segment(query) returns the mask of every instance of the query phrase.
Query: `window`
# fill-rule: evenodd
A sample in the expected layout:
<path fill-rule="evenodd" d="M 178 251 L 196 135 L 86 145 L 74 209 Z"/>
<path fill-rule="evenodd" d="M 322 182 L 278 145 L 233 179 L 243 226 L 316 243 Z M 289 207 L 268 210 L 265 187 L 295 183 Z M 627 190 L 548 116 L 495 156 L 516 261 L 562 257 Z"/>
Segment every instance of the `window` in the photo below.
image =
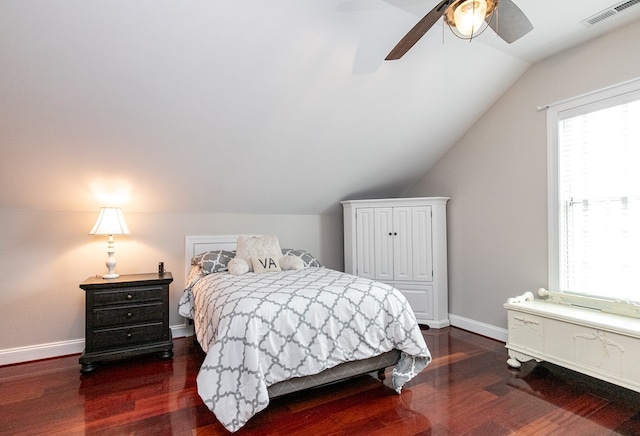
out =
<path fill-rule="evenodd" d="M 628 300 L 640 302 L 640 81 L 634 81 L 568 101 L 549 106 L 548 115 L 549 156 L 549 290 Z"/>

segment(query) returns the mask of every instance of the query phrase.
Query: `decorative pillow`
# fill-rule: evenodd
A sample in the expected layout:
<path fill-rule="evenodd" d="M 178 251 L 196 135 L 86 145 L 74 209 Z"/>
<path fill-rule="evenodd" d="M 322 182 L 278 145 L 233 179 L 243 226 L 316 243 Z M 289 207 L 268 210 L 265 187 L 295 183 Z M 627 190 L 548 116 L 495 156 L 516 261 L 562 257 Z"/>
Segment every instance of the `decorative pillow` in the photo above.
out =
<path fill-rule="evenodd" d="M 201 253 L 191 258 L 191 265 L 197 265 L 199 266 L 201 262 L 203 257 L 206 253 Z"/>
<path fill-rule="evenodd" d="M 322 267 L 321 263 L 316 259 L 312 255 L 306 251 L 301 249 L 282 249 L 282 254 L 285 256 L 295 256 L 301 258 L 304 264 L 304 267 Z"/>
<path fill-rule="evenodd" d="M 287 255 L 281 257 L 279 263 L 280 266 L 283 271 L 288 270 L 297 270 L 304 269 L 305 266 L 303 261 L 300 257 Z"/>
<path fill-rule="evenodd" d="M 228 272 L 233 275 L 241 275 L 249 272 L 250 268 L 249 264 L 244 260 L 237 257 L 233 259 L 228 263 Z"/>
<path fill-rule="evenodd" d="M 251 262 L 253 269 L 255 273 L 274 272 L 278 272 L 282 270 L 278 263 L 278 260 L 272 257 L 268 256 L 251 256 Z"/>
<path fill-rule="evenodd" d="M 278 239 L 276 235 L 266 235 L 264 236 L 239 236 L 237 242 L 236 257 L 234 258 L 243 260 L 249 266 L 249 271 L 253 271 L 253 267 L 251 263 L 251 256 L 257 256 L 272 257 L 278 261 L 282 254 Z"/>
<path fill-rule="evenodd" d="M 200 254 L 192 259 L 192 265 L 199 265 L 204 273 L 207 274 L 226 271 L 228 267 L 228 263 L 235 257 L 235 253 L 233 251 L 223 250 L 213 250 Z"/>

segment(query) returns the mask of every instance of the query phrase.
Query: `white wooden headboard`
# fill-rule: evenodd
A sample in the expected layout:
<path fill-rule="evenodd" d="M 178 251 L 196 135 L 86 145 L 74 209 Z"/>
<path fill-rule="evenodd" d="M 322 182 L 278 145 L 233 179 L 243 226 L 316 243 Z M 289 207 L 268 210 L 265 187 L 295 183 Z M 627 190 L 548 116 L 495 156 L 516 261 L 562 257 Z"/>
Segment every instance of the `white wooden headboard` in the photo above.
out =
<path fill-rule="evenodd" d="M 237 240 L 239 236 L 261 236 L 256 234 L 245 234 L 243 235 L 200 235 L 196 236 L 188 235 L 185 238 L 185 278 L 188 278 L 191 265 L 191 259 L 196 255 L 207 251 L 216 250 L 236 250 Z"/>
<path fill-rule="evenodd" d="M 185 278 L 189 277 L 189 273 L 191 266 L 191 260 L 195 255 L 212 250 L 235 250 L 236 248 L 237 239 L 239 235 L 212 235 L 190 236 L 191 235 L 185 237 Z"/>

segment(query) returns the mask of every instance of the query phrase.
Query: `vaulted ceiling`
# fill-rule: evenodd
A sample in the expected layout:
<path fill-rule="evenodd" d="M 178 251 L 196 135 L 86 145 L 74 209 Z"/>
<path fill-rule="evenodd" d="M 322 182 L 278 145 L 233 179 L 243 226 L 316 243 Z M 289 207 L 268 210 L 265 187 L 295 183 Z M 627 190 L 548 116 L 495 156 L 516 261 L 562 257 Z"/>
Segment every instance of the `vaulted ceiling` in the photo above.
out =
<path fill-rule="evenodd" d="M 95 210 L 98 203 L 114 202 L 135 211 L 319 214 L 338 210 L 338 201 L 349 198 L 396 195 L 419 178 L 534 62 L 640 18 L 640 6 L 635 6 L 590 27 L 580 22 L 618 3 L 610 0 L 513 0 L 531 20 L 535 30 L 510 46 L 489 30 L 470 43 L 456 39 L 440 20 L 400 61 L 382 61 L 389 51 L 412 26 L 439 2 L 435 0 L 64 0 L 3 0 L 0 5 L 0 207 L 14 209 Z"/>

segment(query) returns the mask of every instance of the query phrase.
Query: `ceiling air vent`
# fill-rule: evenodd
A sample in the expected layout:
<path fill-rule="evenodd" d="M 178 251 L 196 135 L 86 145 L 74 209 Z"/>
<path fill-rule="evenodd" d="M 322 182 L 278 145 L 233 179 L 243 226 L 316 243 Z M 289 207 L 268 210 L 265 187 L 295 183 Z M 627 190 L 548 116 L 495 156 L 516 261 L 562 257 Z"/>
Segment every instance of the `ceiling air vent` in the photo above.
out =
<path fill-rule="evenodd" d="M 619 13 L 628 8 L 635 5 L 640 4 L 640 0 L 628 0 L 619 3 L 608 8 L 580 22 L 586 26 L 591 26 L 604 20 L 614 16 Z"/>

